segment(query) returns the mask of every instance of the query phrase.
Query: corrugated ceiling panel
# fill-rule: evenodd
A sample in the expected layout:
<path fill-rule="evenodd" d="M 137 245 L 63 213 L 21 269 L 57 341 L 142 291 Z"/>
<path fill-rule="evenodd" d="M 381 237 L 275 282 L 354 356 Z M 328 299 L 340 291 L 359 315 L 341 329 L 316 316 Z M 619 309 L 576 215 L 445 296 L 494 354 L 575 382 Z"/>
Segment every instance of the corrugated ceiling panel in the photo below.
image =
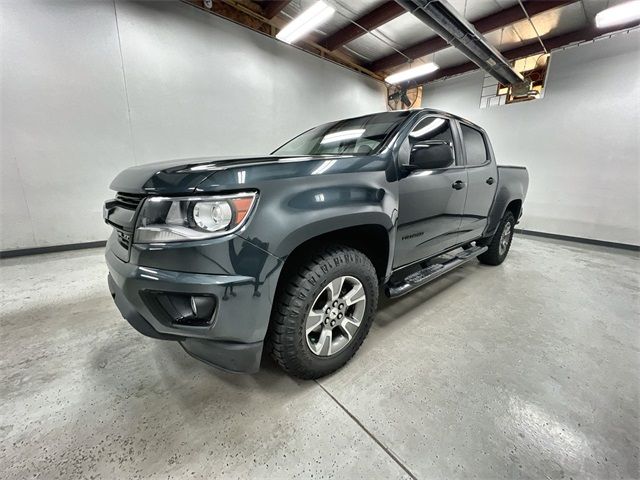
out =
<path fill-rule="evenodd" d="M 534 24 L 543 38 L 559 35 L 583 28 L 589 24 L 581 4 L 581 2 L 572 4 L 531 17 Z M 485 34 L 485 38 L 494 46 L 501 51 L 512 49 L 536 40 L 535 32 L 528 20 L 522 20 L 508 27 Z M 448 48 L 435 54 L 435 61 L 441 68 L 445 68 L 466 62 L 469 60 L 453 48 Z M 433 55 L 417 59 L 424 62 L 433 61 Z M 403 66 L 393 70 L 400 70 L 407 67 Z"/>
<path fill-rule="evenodd" d="M 342 28 L 350 23 L 350 19 L 355 19 L 368 12 L 381 3 L 377 0 L 349 0 L 340 2 L 330 1 L 329 3 L 336 8 L 336 13 L 325 23 L 318 28 L 317 32 L 327 35 L 333 33 Z M 318 0 L 293 0 L 284 8 L 280 14 L 281 18 L 290 19 L 295 17 L 315 3 Z"/>
<path fill-rule="evenodd" d="M 377 28 L 370 34 L 366 34 L 347 44 L 345 48 L 358 62 L 367 63 L 395 52 L 394 48 L 400 50 L 426 39 L 434 37 L 435 33 L 411 14 L 406 13 Z M 606 7 L 608 0 L 587 0 L 549 11 L 533 17 L 534 24 L 543 38 L 558 35 L 582 28 L 592 22 L 596 13 Z M 340 29 L 350 23 L 348 18 L 355 19 L 379 5 L 383 0 L 335 0 L 331 2 L 337 9 L 337 13 L 325 24 L 320 27 L 312 36 L 319 39 Z M 487 41 L 501 50 L 507 50 L 535 40 L 535 32 L 528 20 L 522 20 L 510 26 L 486 34 Z M 461 13 L 466 11 L 466 18 L 471 22 L 517 4 L 517 0 L 448 0 Z M 436 62 L 443 68 L 468 61 L 464 56 L 451 47 L 436 53 Z M 280 14 L 285 18 L 292 18 L 313 4 L 317 0 L 293 0 Z M 431 62 L 434 56 L 430 55 L 419 60 Z"/>
<path fill-rule="evenodd" d="M 361 58 L 371 61 L 390 54 L 394 52 L 393 46 L 400 50 L 423 40 L 434 37 L 436 34 L 418 19 L 408 13 L 400 16 L 374 30 L 371 34 L 367 34 L 349 43 L 347 47 Z M 451 5 L 461 13 L 465 12 L 465 2 L 466 4 L 466 18 L 471 22 L 516 4 L 518 0 L 450 0 Z"/>

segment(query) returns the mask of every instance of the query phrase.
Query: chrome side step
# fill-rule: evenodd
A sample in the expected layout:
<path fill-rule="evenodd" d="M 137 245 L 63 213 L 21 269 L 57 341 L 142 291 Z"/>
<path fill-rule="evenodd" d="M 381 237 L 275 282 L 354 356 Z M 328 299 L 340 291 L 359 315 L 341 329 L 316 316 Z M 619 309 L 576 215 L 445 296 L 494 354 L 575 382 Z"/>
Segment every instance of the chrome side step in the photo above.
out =
<path fill-rule="evenodd" d="M 431 265 L 409 275 L 400 282 L 392 284 L 388 284 L 385 288 L 386 295 L 391 298 L 401 296 L 432 281 L 450 271 L 464 264 L 480 255 L 489 249 L 485 246 L 475 246 L 461 252 L 451 259 L 445 262 Z"/>

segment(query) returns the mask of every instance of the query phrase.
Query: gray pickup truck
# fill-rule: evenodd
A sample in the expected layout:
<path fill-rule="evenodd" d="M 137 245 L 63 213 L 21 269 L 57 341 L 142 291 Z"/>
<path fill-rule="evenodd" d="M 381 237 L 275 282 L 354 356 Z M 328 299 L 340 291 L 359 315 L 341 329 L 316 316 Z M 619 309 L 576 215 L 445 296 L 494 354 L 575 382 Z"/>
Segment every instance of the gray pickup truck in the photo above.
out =
<path fill-rule="evenodd" d="M 528 187 L 528 172 L 522 167 L 498 167 L 485 130 L 452 114 L 424 109 L 379 113 L 325 124 L 304 132 L 267 156 L 230 158 L 208 157 L 135 166 L 120 173 L 111 184 L 116 198 L 104 202 L 104 220 L 114 228 L 106 247 L 109 289 L 123 317 L 142 334 L 155 338 L 178 341 L 191 356 L 228 371 L 249 373 L 258 371 L 264 349 L 287 373 L 303 378 L 318 378 L 340 368 L 354 355 L 369 331 L 375 315 L 380 288 L 389 297 L 398 297 L 473 259 L 489 265 L 500 265 L 507 255 Z"/>

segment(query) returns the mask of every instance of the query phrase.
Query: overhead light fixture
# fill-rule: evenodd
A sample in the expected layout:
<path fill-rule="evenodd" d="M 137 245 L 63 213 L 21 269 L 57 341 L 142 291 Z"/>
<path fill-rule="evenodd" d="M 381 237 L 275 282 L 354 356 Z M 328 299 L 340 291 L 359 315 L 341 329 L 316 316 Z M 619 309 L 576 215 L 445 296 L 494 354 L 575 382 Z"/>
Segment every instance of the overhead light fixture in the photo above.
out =
<path fill-rule="evenodd" d="M 595 23 L 598 28 L 606 28 L 631 22 L 636 20 L 640 20 L 640 0 L 635 0 L 619 4 L 610 8 L 608 8 L 598 13 L 595 17 Z"/>
<path fill-rule="evenodd" d="M 410 79 L 419 77 L 435 71 L 439 69 L 438 65 L 432 62 L 430 62 L 399 72 L 395 73 L 385 78 L 385 82 L 392 84 L 398 84 Z"/>
<path fill-rule="evenodd" d="M 318 1 L 295 18 L 284 27 L 275 37 L 284 42 L 291 44 L 329 19 L 336 10 L 322 1 Z"/>

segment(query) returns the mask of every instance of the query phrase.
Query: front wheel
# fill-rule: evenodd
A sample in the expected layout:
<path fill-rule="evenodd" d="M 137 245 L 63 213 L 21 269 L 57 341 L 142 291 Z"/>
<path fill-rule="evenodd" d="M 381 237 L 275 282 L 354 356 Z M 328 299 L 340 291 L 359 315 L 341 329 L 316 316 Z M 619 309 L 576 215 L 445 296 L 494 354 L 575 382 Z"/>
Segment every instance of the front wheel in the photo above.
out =
<path fill-rule="evenodd" d="M 504 216 L 498 228 L 488 244 L 488 250 L 484 253 L 478 256 L 479 262 L 490 265 L 499 265 L 505 260 L 510 248 L 516 222 L 512 212 L 507 211 Z"/>
<path fill-rule="evenodd" d="M 357 351 L 369 331 L 377 307 L 378 285 L 376 272 L 370 260 L 361 252 L 351 247 L 326 247 L 302 262 L 299 268 L 290 269 L 287 277 L 283 278 L 274 307 L 271 326 L 271 352 L 274 359 L 285 371 L 297 377 L 308 379 L 319 378 L 332 372 L 344 365 Z"/>

